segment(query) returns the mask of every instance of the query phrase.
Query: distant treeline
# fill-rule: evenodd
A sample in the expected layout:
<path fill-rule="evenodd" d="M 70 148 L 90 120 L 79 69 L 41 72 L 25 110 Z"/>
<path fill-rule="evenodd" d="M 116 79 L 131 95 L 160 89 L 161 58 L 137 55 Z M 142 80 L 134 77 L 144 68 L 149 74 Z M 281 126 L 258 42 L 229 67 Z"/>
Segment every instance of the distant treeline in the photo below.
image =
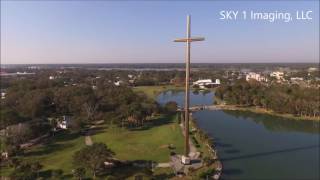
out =
<path fill-rule="evenodd" d="M 51 69 L 52 68 L 92 68 L 121 69 L 168 69 L 185 68 L 185 63 L 127 63 L 97 64 L 91 63 L 93 64 L 87 63 L 89 64 L 21 64 L 17 65 L 13 64 L 5 64 L 1 67 L 10 68 L 24 68 L 32 66 Z M 271 70 L 280 67 L 284 68 L 303 69 L 311 67 L 316 67 L 319 65 L 316 63 L 192 63 L 191 66 L 193 68 L 202 68 L 207 69 L 207 68 L 220 70 L 223 69 L 237 69 L 248 68 L 258 70 L 263 70 L 267 68 Z"/>
<path fill-rule="evenodd" d="M 296 85 L 288 85 L 274 84 L 270 86 L 263 85 L 256 81 L 252 81 L 248 82 L 243 80 L 239 80 L 232 85 L 224 85 L 218 88 L 217 89 L 215 95 L 218 100 L 221 100 L 227 104 L 235 105 L 250 106 L 255 106 L 264 108 L 279 113 L 284 113 L 293 114 L 299 116 L 311 116 L 313 117 L 320 116 L 320 96 L 318 88 L 306 88 L 300 87 Z"/>

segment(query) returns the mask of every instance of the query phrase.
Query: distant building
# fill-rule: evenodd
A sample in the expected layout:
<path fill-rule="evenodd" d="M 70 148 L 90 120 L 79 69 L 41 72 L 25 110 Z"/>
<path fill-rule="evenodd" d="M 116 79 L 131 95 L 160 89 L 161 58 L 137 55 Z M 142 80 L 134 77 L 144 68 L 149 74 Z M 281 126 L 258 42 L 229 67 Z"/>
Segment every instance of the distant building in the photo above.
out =
<path fill-rule="evenodd" d="M 220 85 L 220 79 L 216 79 L 214 83 L 211 79 L 201 79 L 203 80 L 198 80 L 194 82 L 193 81 L 193 86 L 199 86 L 199 88 L 206 88 L 215 87 L 219 85 Z"/>
<path fill-rule="evenodd" d="M 248 80 L 253 79 L 260 82 L 267 82 L 267 78 L 257 73 L 253 72 L 249 72 L 246 76 L 246 81 L 250 81 Z"/>
<path fill-rule="evenodd" d="M 134 84 L 135 82 L 135 80 L 133 79 L 131 79 L 127 81 L 131 84 Z"/>
<path fill-rule="evenodd" d="M 1 92 L 1 99 L 5 99 L 6 93 L 5 92 Z"/>
<path fill-rule="evenodd" d="M 308 67 L 308 72 L 313 72 L 318 70 L 318 68 L 314 67 L 310 67 L 309 69 Z"/>
<path fill-rule="evenodd" d="M 34 75 L 35 73 L 30 72 L 32 73 L 26 72 L 18 72 L 15 74 L 20 75 Z"/>
<path fill-rule="evenodd" d="M 128 74 L 128 78 L 132 79 L 133 77 L 134 79 L 134 76 L 130 74 Z"/>
<path fill-rule="evenodd" d="M 53 76 L 49 76 L 49 80 L 54 80 L 56 78 Z"/>
<path fill-rule="evenodd" d="M 305 80 L 301 77 L 291 77 L 290 80 L 293 81 L 302 81 Z"/>
<path fill-rule="evenodd" d="M 273 72 L 269 74 L 271 75 L 269 76 L 274 77 L 278 80 L 283 80 L 284 78 L 284 72 L 276 71 Z"/>
<path fill-rule="evenodd" d="M 122 82 L 124 81 L 119 80 L 115 82 L 114 83 L 115 86 L 119 86 L 124 83 Z"/>

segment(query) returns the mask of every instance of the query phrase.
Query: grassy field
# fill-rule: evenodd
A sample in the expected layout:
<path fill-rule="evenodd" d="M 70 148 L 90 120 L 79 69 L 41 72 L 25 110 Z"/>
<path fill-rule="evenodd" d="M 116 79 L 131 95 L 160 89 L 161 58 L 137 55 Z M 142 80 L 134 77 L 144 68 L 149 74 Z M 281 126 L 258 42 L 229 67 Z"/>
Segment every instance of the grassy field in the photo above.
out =
<path fill-rule="evenodd" d="M 93 142 L 103 142 L 115 152 L 115 157 L 122 160 L 152 160 L 158 162 L 168 162 L 169 160 L 170 151 L 167 146 L 171 144 L 175 147 L 174 151 L 177 153 L 183 153 L 183 136 L 177 122 L 178 120 L 176 115 L 161 115 L 151 119 L 146 122 L 144 127 L 135 129 L 121 128 L 114 125 L 111 126 L 106 124 L 99 125 L 96 130 L 92 135 Z M 64 171 L 64 177 L 68 179 L 72 176 L 71 172 L 73 168 L 72 159 L 74 153 L 84 147 L 85 147 L 84 136 L 77 134 L 73 134 L 66 131 L 63 131 L 56 134 L 49 142 L 34 146 L 25 152 L 23 159 L 29 161 L 38 161 L 44 166 L 41 174 L 47 177 L 50 175 L 50 171 L 60 169 Z M 157 94 L 165 90 L 175 89 L 180 88 L 173 86 L 146 86 L 134 88 L 135 91 L 145 92 L 149 97 L 155 99 Z M 11 168 L 1 167 L 0 172 L 1 176 L 8 176 L 12 170 Z M 160 170 L 164 172 L 169 174 L 169 170 Z"/>
<path fill-rule="evenodd" d="M 43 173 L 49 175 L 50 171 L 48 170 L 53 170 L 62 169 L 64 173 L 67 177 L 71 175 L 71 171 L 73 167 L 72 162 L 72 156 L 74 152 L 80 149 L 85 146 L 84 141 L 84 137 L 77 134 L 72 134 L 65 132 L 60 132 L 46 144 L 40 145 L 35 146 L 25 152 L 23 159 L 29 161 L 39 161 L 43 166 Z M 1 176 L 8 176 L 12 169 L 8 168 L 1 168 Z"/>
<path fill-rule="evenodd" d="M 160 116 L 153 119 L 149 121 L 145 127 L 141 129 L 133 129 L 129 130 L 125 128 L 115 127 L 116 126 L 108 127 L 100 127 L 99 132 L 92 136 L 93 142 L 101 142 L 105 143 L 109 147 L 116 153 L 115 157 L 124 160 L 152 160 L 158 162 L 168 162 L 169 158 L 170 150 L 168 149 L 168 145 L 171 144 L 175 147 L 175 152 L 179 153 L 183 153 L 183 136 L 177 122 L 177 116 L 172 115 L 170 116 Z"/>
<path fill-rule="evenodd" d="M 159 95 L 161 92 L 169 90 L 183 90 L 184 88 L 184 86 L 165 85 L 161 86 L 138 86 L 133 88 L 134 91 L 139 92 L 144 92 L 149 98 L 156 99 L 157 95 Z"/>
<path fill-rule="evenodd" d="M 158 162 L 168 162 L 170 151 L 167 146 L 171 144 L 175 147 L 174 151 L 181 154 L 183 150 L 183 137 L 178 125 L 176 115 L 166 116 L 162 115 L 152 119 L 147 122 L 145 127 L 140 129 L 130 129 L 111 126 L 105 124 L 97 127 L 97 131 L 92 136 L 93 142 L 103 142 L 115 152 L 115 157 L 122 160 L 152 160 Z M 64 173 L 65 178 L 71 178 L 72 174 L 71 172 L 73 168 L 72 157 L 75 152 L 85 146 L 84 137 L 77 134 L 72 134 L 65 132 L 60 132 L 51 140 L 47 144 L 34 146 L 30 150 L 26 151 L 23 159 L 30 161 L 39 161 L 43 166 L 43 170 L 41 174 L 48 177 L 51 170 L 62 169 Z M 8 176 L 12 170 L 11 168 L 1 168 L 0 172 L 1 176 Z"/>

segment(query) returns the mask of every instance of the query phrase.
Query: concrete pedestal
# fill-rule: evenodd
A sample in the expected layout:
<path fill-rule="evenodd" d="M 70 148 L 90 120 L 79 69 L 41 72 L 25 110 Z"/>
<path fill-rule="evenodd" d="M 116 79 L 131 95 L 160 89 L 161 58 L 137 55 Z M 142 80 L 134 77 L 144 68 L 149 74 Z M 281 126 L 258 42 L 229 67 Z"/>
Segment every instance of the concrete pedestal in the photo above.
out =
<path fill-rule="evenodd" d="M 182 164 L 187 165 L 188 165 L 192 162 L 191 161 L 190 157 L 184 156 L 182 156 L 181 159 Z"/>

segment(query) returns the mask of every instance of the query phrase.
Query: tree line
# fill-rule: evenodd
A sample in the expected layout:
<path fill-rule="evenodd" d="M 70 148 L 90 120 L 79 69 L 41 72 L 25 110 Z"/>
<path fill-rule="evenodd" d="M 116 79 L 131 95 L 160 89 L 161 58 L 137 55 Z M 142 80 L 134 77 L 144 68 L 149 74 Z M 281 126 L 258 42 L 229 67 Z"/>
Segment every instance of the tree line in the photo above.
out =
<path fill-rule="evenodd" d="M 234 84 L 228 85 L 223 85 L 216 89 L 215 96 L 218 100 L 222 100 L 226 104 L 246 106 L 252 106 L 261 107 L 279 113 L 283 113 L 292 114 L 298 116 L 303 116 L 316 117 L 320 116 L 320 101 L 319 88 L 310 88 L 300 87 L 297 85 L 288 85 L 280 84 L 264 85 L 256 81 L 252 80 L 248 82 L 244 80 L 237 80 Z"/>

